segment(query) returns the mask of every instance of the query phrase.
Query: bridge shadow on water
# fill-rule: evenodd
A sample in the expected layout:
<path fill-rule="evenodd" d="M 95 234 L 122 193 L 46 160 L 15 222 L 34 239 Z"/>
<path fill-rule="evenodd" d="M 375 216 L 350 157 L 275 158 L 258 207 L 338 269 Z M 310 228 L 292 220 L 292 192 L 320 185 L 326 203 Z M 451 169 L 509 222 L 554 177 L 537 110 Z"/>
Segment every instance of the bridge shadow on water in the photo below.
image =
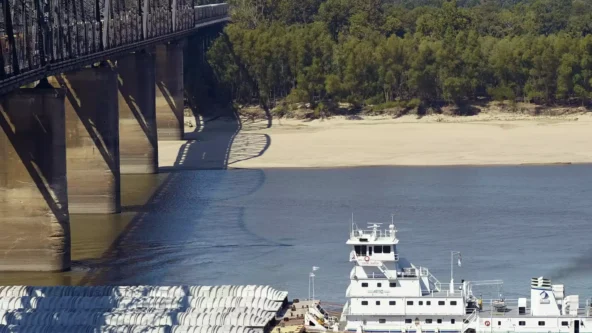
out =
<path fill-rule="evenodd" d="M 265 184 L 266 178 L 262 170 L 228 170 L 237 162 L 255 158 L 264 154 L 271 144 L 270 136 L 256 131 L 273 126 L 270 117 L 262 122 L 244 121 L 233 107 L 228 89 L 220 85 L 206 59 L 203 47 L 219 35 L 220 31 L 212 30 L 203 36 L 189 41 L 184 58 L 192 60 L 184 63 L 185 95 L 186 109 L 190 109 L 197 123 L 192 133 L 185 133 L 187 141 L 182 144 L 172 165 L 159 168 L 161 175 L 166 174 L 166 178 L 143 206 L 122 206 L 124 213 L 135 214 L 131 221 L 99 259 L 83 259 L 73 263 L 73 268 L 87 272 L 79 285 L 146 284 L 170 285 L 177 284 L 215 284 L 236 283 L 229 274 L 229 266 L 236 262 L 237 257 L 248 256 L 245 261 L 253 260 L 270 252 L 275 248 L 288 245 L 272 240 L 266 239 L 251 231 L 246 223 L 247 206 L 237 204 L 235 199 L 251 195 L 256 192 Z M 240 283 L 257 283 L 257 281 L 240 281 Z"/>
<path fill-rule="evenodd" d="M 141 206 L 124 207 L 124 211 L 136 213 L 135 217 L 100 259 L 73 262 L 73 267 L 88 270 L 80 285 L 147 284 L 171 285 L 176 284 L 225 284 L 223 277 L 229 272 L 224 258 L 234 258 L 249 253 L 250 260 L 268 253 L 276 247 L 288 245 L 264 238 L 250 231 L 245 221 L 246 207 L 233 204 L 233 199 L 253 194 L 265 184 L 265 173 L 261 170 L 227 170 L 233 163 L 262 156 L 272 143 L 266 134 L 246 133 L 241 131 L 269 127 L 268 121 L 252 122 L 244 126 L 237 112 L 228 105 L 211 103 L 199 109 L 193 108 L 198 122 L 195 131 L 187 136 L 192 138 L 180 147 L 174 166 L 160 168 L 161 173 L 168 173 L 167 177 L 146 203 Z M 258 281 L 243 281 L 252 284 Z"/>

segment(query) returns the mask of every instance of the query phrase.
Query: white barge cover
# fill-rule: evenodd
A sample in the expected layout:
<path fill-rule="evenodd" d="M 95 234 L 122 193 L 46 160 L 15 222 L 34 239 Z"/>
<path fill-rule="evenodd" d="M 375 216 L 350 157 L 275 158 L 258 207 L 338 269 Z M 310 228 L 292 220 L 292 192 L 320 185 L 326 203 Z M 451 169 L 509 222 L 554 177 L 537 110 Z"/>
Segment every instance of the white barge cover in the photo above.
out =
<path fill-rule="evenodd" d="M 224 286 L 100 286 L 96 287 L 78 286 L 35 287 L 25 286 L 16 286 L 0 287 L 0 333 L 42 332 L 47 333 L 59 332 L 152 333 L 216 333 L 220 332 L 239 333 L 266 333 L 275 325 L 278 314 L 287 304 L 287 292 L 277 290 L 268 286 Z"/>
<path fill-rule="evenodd" d="M 78 296 L 82 297 L 101 296 L 140 297 L 144 296 L 153 297 L 189 297 L 187 296 L 212 298 L 221 297 L 245 297 L 264 298 L 276 301 L 284 301 L 289 294 L 285 291 L 279 291 L 269 286 L 248 285 L 242 286 L 222 285 L 224 286 L 67 286 L 45 287 L 15 286 L 4 286 L 0 287 L 0 297 L 23 297 L 28 296 L 47 297 Z"/>
<path fill-rule="evenodd" d="M 47 297 L 26 297 L 10 297 L 0 298 L 0 310 L 38 309 L 49 310 L 72 309 L 84 310 L 135 309 L 169 309 L 173 310 L 188 309 L 234 308 L 238 307 L 253 308 L 276 312 L 280 310 L 283 303 L 264 298 L 242 297 L 223 297 L 219 298 L 197 297 L 175 297 L 171 298 L 161 297 L 138 297 L 132 298 L 128 297 L 108 296 L 89 297 L 75 296 L 69 296 L 59 297 L 55 296 Z"/>
<path fill-rule="evenodd" d="M 8 326 L 0 325 L 0 333 L 264 333 L 263 329 L 229 326 L 209 326 L 205 327 L 193 326 L 103 326 L 98 327 L 94 326 L 14 326 L 16 325 Z"/>

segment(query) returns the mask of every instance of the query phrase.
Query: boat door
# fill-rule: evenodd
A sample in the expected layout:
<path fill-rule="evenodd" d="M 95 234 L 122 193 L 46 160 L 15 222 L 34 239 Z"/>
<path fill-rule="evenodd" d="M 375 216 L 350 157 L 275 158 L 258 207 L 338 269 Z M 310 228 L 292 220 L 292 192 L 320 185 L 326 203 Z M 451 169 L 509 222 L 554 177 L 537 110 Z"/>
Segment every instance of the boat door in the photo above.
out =
<path fill-rule="evenodd" d="M 580 333 L 580 321 L 579 319 L 575 319 L 570 326 L 570 333 Z"/>

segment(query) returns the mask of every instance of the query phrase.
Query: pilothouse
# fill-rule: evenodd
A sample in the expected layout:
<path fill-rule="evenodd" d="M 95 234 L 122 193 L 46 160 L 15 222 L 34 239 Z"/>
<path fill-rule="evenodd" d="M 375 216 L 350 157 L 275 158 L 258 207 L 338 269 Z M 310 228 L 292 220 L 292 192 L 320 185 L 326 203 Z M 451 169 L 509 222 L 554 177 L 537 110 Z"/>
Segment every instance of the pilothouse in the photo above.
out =
<path fill-rule="evenodd" d="M 366 229 L 359 229 L 353 220 L 347 244 L 351 246 L 349 261 L 354 265 L 350 273 L 350 283 L 346 292 L 347 301 L 341 314 L 339 330 L 352 332 L 435 333 L 519 332 L 530 333 L 592 333 L 592 304 L 590 300 L 581 305 L 578 295 L 565 295 L 564 285 L 553 285 L 549 279 L 543 277 L 531 279 L 531 297 L 514 300 L 503 299 L 487 300 L 473 296 L 473 287 L 486 285 L 501 286 L 503 282 L 499 280 L 483 281 L 464 281 L 455 284 L 452 275 L 450 283 L 444 286 L 426 267 L 417 266 L 400 256 L 397 246 L 399 242 L 395 225 L 391 222 L 387 229 L 382 229 L 381 223 L 370 223 Z M 458 255 L 460 265 L 460 253 L 450 252 Z"/>

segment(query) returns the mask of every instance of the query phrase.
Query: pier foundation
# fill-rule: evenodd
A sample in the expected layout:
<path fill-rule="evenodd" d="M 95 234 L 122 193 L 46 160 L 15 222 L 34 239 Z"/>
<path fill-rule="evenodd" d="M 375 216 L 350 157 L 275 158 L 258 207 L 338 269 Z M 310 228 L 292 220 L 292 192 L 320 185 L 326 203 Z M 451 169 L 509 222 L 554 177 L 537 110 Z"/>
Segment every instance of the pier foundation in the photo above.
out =
<path fill-rule="evenodd" d="M 117 59 L 114 68 L 118 73 L 119 96 L 120 170 L 122 174 L 147 174 L 158 173 L 158 158 L 155 90 L 155 56 L 153 50 L 142 50 Z"/>
<path fill-rule="evenodd" d="M 56 271 L 70 269 L 70 229 L 68 209 L 66 166 L 65 120 L 64 93 L 63 89 L 54 89 L 45 82 L 44 88 L 22 89 L 3 97 L 0 107 L 0 253 L 0 271 Z"/>

